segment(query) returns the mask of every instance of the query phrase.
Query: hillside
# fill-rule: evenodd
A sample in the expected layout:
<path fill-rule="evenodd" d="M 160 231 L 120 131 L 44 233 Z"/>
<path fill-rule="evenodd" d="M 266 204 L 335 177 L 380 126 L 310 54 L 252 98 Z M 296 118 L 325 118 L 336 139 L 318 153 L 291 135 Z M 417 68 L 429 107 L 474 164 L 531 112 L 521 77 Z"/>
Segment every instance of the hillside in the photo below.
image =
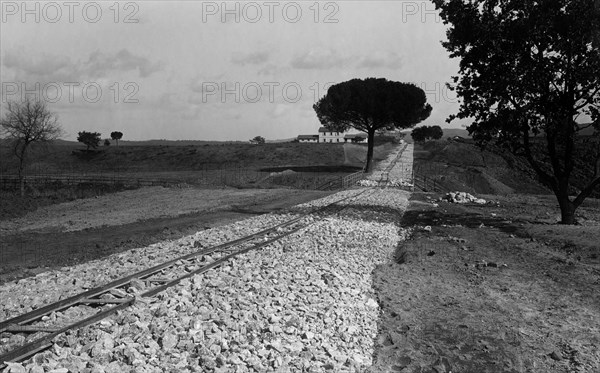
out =
<path fill-rule="evenodd" d="M 447 190 L 458 190 L 473 193 L 496 194 L 549 194 L 550 190 L 539 183 L 537 175 L 526 160 L 497 147 L 489 147 L 483 152 L 471 141 L 451 141 L 441 140 L 417 144 L 415 148 L 415 173 L 434 176 L 440 188 Z M 572 175 L 573 194 L 582 188 L 585 182 L 590 180 L 593 172 L 585 156 L 593 149 L 583 149 L 576 159 L 576 169 Z M 600 198 L 600 187 L 591 196 Z"/>
<path fill-rule="evenodd" d="M 27 195 L 22 198 L 14 194 L 16 184 L 3 182 L 0 196 L 3 200 L 0 217 L 19 216 L 28 211 L 32 211 L 39 207 L 80 198 L 92 197 L 140 186 L 139 179 L 153 180 L 168 181 L 169 185 L 182 183 L 211 188 L 256 188 L 325 189 L 335 187 L 344 175 L 359 171 L 363 167 L 367 151 L 366 144 L 316 144 L 282 143 L 255 145 L 240 143 L 192 145 L 184 146 L 117 146 L 102 147 L 93 152 L 84 152 L 81 144 L 77 145 L 61 142 L 44 146 L 39 146 L 32 150 L 26 174 L 38 182 L 27 188 Z M 6 144 L 0 144 L 0 177 L 7 175 L 7 180 L 16 173 L 17 163 Z M 374 161 L 383 160 L 395 145 L 380 137 L 375 148 Z M 55 178 L 35 178 L 35 175 L 49 175 Z M 121 180 L 128 178 L 134 181 L 126 183 Z M 98 177 L 108 181 L 98 183 Z M 63 179 L 75 179 L 72 183 Z M 80 177 L 87 178 L 82 183 Z"/>
<path fill-rule="evenodd" d="M 118 146 L 99 147 L 96 151 L 85 152 L 82 145 L 62 141 L 54 144 L 32 147 L 28 170 L 29 174 L 51 173 L 139 172 L 190 171 L 208 169 L 237 168 L 258 169 L 268 167 L 292 166 L 301 167 L 328 166 L 347 166 L 362 167 L 366 154 L 366 145 L 342 144 L 269 143 L 260 145 L 255 145 L 244 143 L 207 143 L 200 145 L 127 145 L 122 143 Z M 8 146 L 4 142 L 0 147 L 0 173 L 16 173 L 16 158 L 12 155 Z M 386 151 L 385 140 L 380 140 L 376 155 Z M 349 158 L 347 152 L 351 147 L 353 156 Z"/>

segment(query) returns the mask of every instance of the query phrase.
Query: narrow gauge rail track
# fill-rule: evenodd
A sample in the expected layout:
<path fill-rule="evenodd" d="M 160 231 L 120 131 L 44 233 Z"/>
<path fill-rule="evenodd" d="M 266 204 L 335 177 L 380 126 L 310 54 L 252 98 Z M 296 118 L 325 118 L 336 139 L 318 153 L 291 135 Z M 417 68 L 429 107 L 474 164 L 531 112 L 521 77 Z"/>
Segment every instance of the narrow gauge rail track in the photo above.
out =
<path fill-rule="evenodd" d="M 398 154 L 387 166 L 381 173 L 380 177 L 378 181 L 379 185 L 383 185 L 384 186 L 390 181 L 389 178 L 389 174 L 393 168 L 394 168 L 406 149 L 408 145 L 406 144 L 401 148 L 403 149 L 398 152 Z"/>
<path fill-rule="evenodd" d="M 183 280 L 205 272 L 240 254 L 266 246 L 309 226 L 312 223 L 304 221 L 309 215 L 338 212 L 345 208 L 340 202 L 360 197 L 367 190 L 342 198 L 324 206 L 312 210 L 287 221 L 244 237 L 212 247 L 202 249 L 116 280 L 104 285 L 47 305 L 28 313 L 0 322 L 0 333 L 34 333 L 36 337 L 24 344 L 0 355 L 0 370 L 6 366 L 5 362 L 19 362 L 51 346 L 54 338 L 61 334 L 99 321 L 134 304 L 138 297 L 151 297 L 162 291 L 179 283 Z M 72 321 L 54 326 L 47 323 L 50 315 L 83 306 L 88 316 L 78 321 Z M 138 292 L 130 290 L 138 280 L 145 284 L 143 291 Z M 93 313 L 89 312 L 93 306 L 101 306 L 100 310 Z"/>

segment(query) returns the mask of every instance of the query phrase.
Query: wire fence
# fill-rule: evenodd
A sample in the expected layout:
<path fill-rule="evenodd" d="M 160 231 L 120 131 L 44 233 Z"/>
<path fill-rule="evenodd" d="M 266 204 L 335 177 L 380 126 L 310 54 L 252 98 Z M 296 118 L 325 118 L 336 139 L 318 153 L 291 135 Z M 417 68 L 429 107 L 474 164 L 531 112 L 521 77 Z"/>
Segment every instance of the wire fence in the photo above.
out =
<path fill-rule="evenodd" d="M 297 189 L 332 190 L 345 188 L 353 184 L 352 180 L 358 180 L 358 173 L 349 175 L 349 180 L 346 173 L 320 172 L 298 172 L 287 170 L 280 172 L 269 172 L 239 167 L 235 168 L 208 168 L 199 170 L 163 172 L 133 172 L 123 173 L 119 172 L 103 173 L 44 173 L 28 174 L 23 178 L 26 190 L 54 189 L 63 187 L 108 186 L 118 188 L 130 188 L 150 186 L 180 186 L 185 185 L 211 187 L 221 187 L 226 186 L 244 188 L 260 188 L 289 187 Z M 15 191 L 20 189 L 20 180 L 16 174 L 0 174 L 0 190 Z"/>
<path fill-rule="evenodd" d="M 423 175 L 415 173 L 413 177 L 413 183 L 414 187 L 422 191 L 427 192 L 448 192 L 444 184 L 438 178 L 430 176 Z"/>

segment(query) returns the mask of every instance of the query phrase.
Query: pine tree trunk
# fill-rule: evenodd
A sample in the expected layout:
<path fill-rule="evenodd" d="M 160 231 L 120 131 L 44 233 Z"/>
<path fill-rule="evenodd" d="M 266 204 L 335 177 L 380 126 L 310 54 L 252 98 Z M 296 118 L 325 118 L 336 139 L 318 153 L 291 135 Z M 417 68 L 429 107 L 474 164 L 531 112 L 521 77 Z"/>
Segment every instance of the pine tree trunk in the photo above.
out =
<path fill-rule="evenodd" d="M 368 144 L 367 157 L 365 169 L 365 172 L 371 172 L 372 168 L 373 151 L 374 147 L 374 131 L 368 133 Z"/>

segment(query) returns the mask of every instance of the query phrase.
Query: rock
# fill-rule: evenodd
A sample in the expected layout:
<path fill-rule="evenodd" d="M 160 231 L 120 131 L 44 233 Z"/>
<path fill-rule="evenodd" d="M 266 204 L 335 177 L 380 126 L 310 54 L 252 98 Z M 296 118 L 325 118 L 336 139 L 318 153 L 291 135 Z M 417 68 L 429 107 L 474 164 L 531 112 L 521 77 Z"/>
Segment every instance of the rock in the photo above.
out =
<path fill-rule="evenodd" d="M 165 332 L 162 337 L 159 341 L 159 344 L 163 349 L 168 350 L 173 349 L 177 344 L 179 340 L 178 336 L 174 334 L 169 332 Z"/>
<path fill-rule="evenodd" d="M 483 199 L 477 198 L 468 193 L 462 192 L 450 192 L 445 195 L 444 200 L 445 200 L 452 203 L 467 203 L 471 202 L 479 204 L 485 204 L 488 202 L 487 201 Z"/>
<path fill-rule="evenodd" d="M 18 363 L 9 362 L 5 362 L 5 363 L 7 366 L 7 367 L 4 371 L 4 372 L 9 373 L 25 373 L 27 372 L 25 368 L 22 364 Z"/>
<path fill-rule="evenodd" d="M 31 364 L 29 364 L 26 368 L 28 373 L 44 373 L 44 369 L 42 366 Z"/>
<path fill-rule="evenodd" d="M 554 351 L 548 355 L 554 360 L 559 361 L 563 359 L 562 354 L 558 351 Z"/>
<path fill-rule="evenodd" d="M 283 347 L 279 341 L 274 341 L 270 343 L 270 347 L 276 351 L 281 353 L 285 351 Z"/>
<path fill-rule="evenodd" d="M 269 318 L 269 322 L 272 324 L 280 323 L 281 319 L 281 318 L 274 315 L 271 315 Z"/>
<path fill-rule="evenodd" d="M 309 331 L 308 331 L 304 333 L 303 332 L 302 337 L 303 339 L 312 340 L 314 337 L 314 333 L 313 333 Z"/>
<path fill-rule="evenodd" d="M 304 345 L 302 342 L 296 341 L 298 342 L 293 342 L 292 344 L 288 345 L 288 349 L 293 352 L 299 352 L 303 350 Z"/>
<path fill-rule="evenodd" d="M 374 299 L 370 298 L 369 298 L 366 304 L 368 308 L 369 307 L 374 308 L 378 308 L 378 304 Z"/>
<path fill-rule="evenodd" d="M 145 289 L 146 287 L 144 282 L 138 279 L 132 279 L 129 285 L 129 289 L 135 289 L 136 292 L 139 292 Z"/>
<path fill-rule="evenodd" d="M 105 373 L 121 373 L 124 371 L 123 367 L 121 367 L 120 363 L 116 361 L 113 361 L 104 369 Z M 68 371 L 64 372 L 67 373 L 67 372 Z"/>

